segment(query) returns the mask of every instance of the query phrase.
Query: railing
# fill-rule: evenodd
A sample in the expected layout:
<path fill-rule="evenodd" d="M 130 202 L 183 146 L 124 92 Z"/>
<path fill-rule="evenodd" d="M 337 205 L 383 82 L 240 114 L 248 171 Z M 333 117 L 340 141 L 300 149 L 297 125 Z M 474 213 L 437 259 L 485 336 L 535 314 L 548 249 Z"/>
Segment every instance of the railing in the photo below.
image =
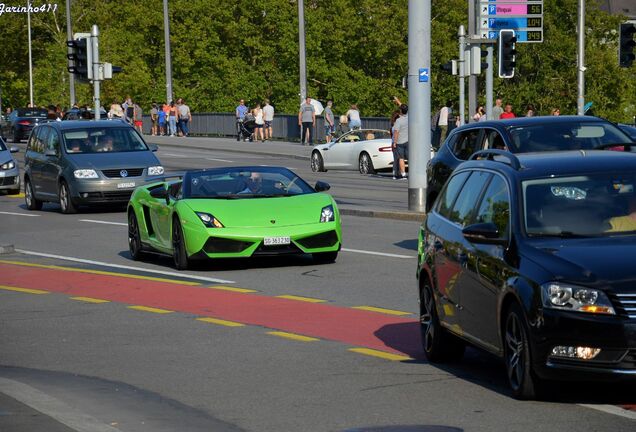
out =
<path fill-rule="evenodd" d="M 237 130 L 235 115 L 232 113 L 192 113 L 192 120 L 189 124 L 190 135 L 207 136 L 236 136 Z M 273 138 L 289 141 L 300 141 L 300 129 L 297 115 L 275 115 L 272 125 Z M 372 117 L 370 118 L 362 118 L 362 128 L 369 129 L 378 129 L 389 130 L 389 118 L 382 118 Z M 320 141 L 324 140 L 325 136 L 324 130 L 324 117 L 317 116 L 314 131 L 314 136 Z M 149 133 L 151 126 L 150 115 L 143 115 L 143 129 L 144 133 Z M 336 118 L 336 127 L 338 124 L 338 118 Z"/>

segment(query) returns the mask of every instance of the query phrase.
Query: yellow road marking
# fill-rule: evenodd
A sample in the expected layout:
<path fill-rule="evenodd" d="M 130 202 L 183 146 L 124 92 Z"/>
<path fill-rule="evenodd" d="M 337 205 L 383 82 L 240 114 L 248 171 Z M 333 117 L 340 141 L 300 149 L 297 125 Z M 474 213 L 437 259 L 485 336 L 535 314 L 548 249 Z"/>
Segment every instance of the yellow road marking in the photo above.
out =
<path fill-rule="evenodd" d="M 216 324 L 229 327 L 238 327 L 245 326 L 245 324 L 213 318 L 206 317 L 204 318 L 196 318 L 196 320 L 209 323 Z"/>
<path fill-rule="evenodd" d="M 364 348 L 352 348 L 348 350 L 354 352 L 361 354 L 380 358 L 393 361 L 402 361 L 413 360 L 410 356 L 398 355 L 376 350 Z"/>
<path fill-rule="evenodd" d="M 278 331 L 270 331 L 272 332 L 267 332 L 267 334 L 293 340 L 306 342 L 310 342 L 319 341 L 319 339 L 311 337 L 290 333 Z"/>
<path fill-rule="evenodd" d="M 104 271 L 67 267 L 54 265 L 48 265 L 6 260 L 0 260 L 0 263 L 30 267 L 42 268 L 76 272 L 81 273 L 85 273 L 101 275 L 124 277 L 125 278 L 137 279 L 153 281 L 170 283 L 184 285 L 197 286 L 202 284 L 197 282 L 181 281 L 170 279 L 147 276 L 135 275 L 120 273 Z"/>
<path fill-rule="evenodd" d="M 142 306 L 128 306 L 129 309 L 131 309 L 148 312 L 161 314 L 165 314 L 172 313 L 173 311 L 155 308 Z"/>
<path fill-rule="evenodd" d="M 75 300 L 90 303 L 94 303 L 96 304 L 107 303 L 111 301 L 101 299 L 86 297 L 71 297 L 72 300 Z"/>
<path fill-rule="evenodd" d="M 402 311 L 387 309 L 370 306 L 354 306 L 353 309 L 363 310 L 381 313 L 385 314 L 402 316 L 405 315 L 411 315 L 411 313 Z"/>
<path fill-rule="evenodd" d="M 20 193 L 16 195 L 8 195 L 8 197 L 13 198 L 23 198 L 25 197 L 24 193 Z"/>
<path fill-rule="evenodd" d="M 49 294 L 49 292 L 47 291 L 40 290 L 15 287 L 10 286 L 0 285 L 0 289 L 11 291 L 26 293 L 35 294 Z"/>
<path fill-rule="evenodd" d="M 306 297 L 291 295 L 281 295 L 275 297 L 279 298 L 293 300 L 306 302 L 313 303 L 319 303 L 326 302 L 326 300 L 314 298 Z"/>
<path fill-rule="evenodd" d="M 259 291 L 255 290 L 242 288 L 233 287 L 223 286 L 218 285 L 220 286 L 211 286 L 207 288 L 228 291 L 240 293 L 254 293 Z"/>

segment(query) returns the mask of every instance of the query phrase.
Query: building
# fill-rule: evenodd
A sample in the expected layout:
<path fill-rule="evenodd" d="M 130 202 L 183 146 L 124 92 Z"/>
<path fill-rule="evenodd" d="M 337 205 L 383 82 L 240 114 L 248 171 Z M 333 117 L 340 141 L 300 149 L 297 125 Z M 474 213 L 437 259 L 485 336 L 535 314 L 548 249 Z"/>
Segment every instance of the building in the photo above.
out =
<path fill-rule="evenodd" d="M 636 0 L 602 0 L 599 2 L 601 9 L 615 15 L 624 15 L 632 19 L 636 19 Z"/>

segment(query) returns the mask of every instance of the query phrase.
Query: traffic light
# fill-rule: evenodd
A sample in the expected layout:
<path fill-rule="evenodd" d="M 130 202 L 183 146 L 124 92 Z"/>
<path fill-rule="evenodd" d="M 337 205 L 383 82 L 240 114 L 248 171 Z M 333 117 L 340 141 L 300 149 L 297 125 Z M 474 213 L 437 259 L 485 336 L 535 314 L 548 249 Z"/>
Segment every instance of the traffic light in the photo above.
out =
<path fill-rule="evenodd" d="M 68 71 L 74 74 L 78 79 L 87 81 L 93 79 L 92 45 L 90 37 L 80 37 L 74 40 L 67 41 L 67 46 L 72 49 L 67 55 L 68 61 Z"/>
<path fill-rule="evenodd" d="M 516 43 L 517 41 L 514 30 L 500 30 L 499 34 L 498 67 L 498 74 L 500 78 L 510 78 L 514 77 L 516 62 Z"/>
<path fill-rule="evenodd" d="M 619 67 L 631 67 L 636 57 L 634 50 L 636 46 L 636 41 L 633 40 L 636 33 L 636 25 L 633 23 L 620 23 L 619 50 Z"/>

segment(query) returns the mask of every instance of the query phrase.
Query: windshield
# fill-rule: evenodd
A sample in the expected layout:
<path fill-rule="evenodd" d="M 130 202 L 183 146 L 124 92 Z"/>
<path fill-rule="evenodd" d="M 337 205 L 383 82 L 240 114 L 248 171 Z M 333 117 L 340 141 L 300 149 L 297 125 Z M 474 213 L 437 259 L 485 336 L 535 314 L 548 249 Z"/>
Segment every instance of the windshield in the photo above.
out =
<path fill-rule="evenodd" d="M 7 150 L 7 149 L 3 140 L 2 139 L 1 137 L 0 139 L 0 151 L 4 151 Z"/>
<path fill-rule="evenodd" d="M 110 152 L 122 152 L 145 151 L 149 149 L 139 135 L 130 127 L 122 127 L 120 128 L 92 128 L 68 130 L 63 132 L 65 146 L 67 153 L 87 153 Z"/>
<path fill-rule="evenodd" d="M 568 150 L 593 149 L 601 145 L 614 144 L 626 144 L 632 142 L 628 136 L 611 123 L 576 121 L 571 122 L 539 124 L 530 126 L 514 127 L 509 130 L 512 138 L 512 151 L 516 153 L 521 152 L 534 152 Z"/>
<path fill-rule="evenodd" d="M 602 173 L 598 174 L 571 177 L 541 179 L 522 182 L 524 196 L 525 224 L 527 234 L 531 236 L 560 236 L 564 237 L 581 236 L 595 236 L 612 235 L 618 233 L 636 233 L 636 173 Z"/>
<path fill-rule="evenodd" d="M 183 182 L 183 198 L 207 198 L 230 199 L 257 198 L 300 195 L 316 192 L 306 182 L 289 170 L 284 168 L 264 167 L 241 167 L 237 168 L 224 168 L 186 173 Z"/>
<path fill-rule="evenodd" d="M 46 109 L 30 108 L 19 108 L 21 109 L 17 109 L 17 116 L 20 117 L 28 117 L 43 118 L 47 118 L 48 111 Z"/>

